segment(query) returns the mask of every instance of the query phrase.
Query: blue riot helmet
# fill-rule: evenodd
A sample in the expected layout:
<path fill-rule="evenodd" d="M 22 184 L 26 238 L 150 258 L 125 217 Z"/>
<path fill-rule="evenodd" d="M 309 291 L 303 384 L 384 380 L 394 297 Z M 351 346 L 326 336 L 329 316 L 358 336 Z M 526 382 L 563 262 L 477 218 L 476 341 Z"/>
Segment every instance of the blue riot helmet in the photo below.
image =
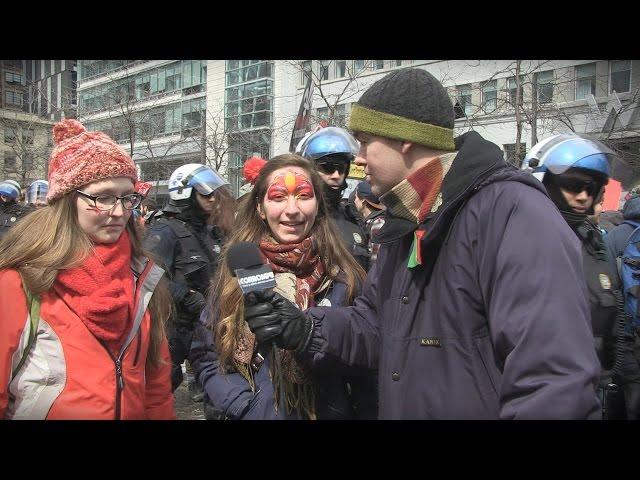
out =
<path fill-rule="evenodd" d="M 302 156 L 319 164 L 332 161 L 341 161 L 346 163 L 346 175 L 348 175 L 350 164 L 353 159 L 360 149 L 358 141 L 345 129 L 336 127 L 325 127 L 310 135 L 297 146 L 296 152 Z"/>
<path fill-rule="evenodd" d="M 601 201 L 604 191 L 604 187 L 608 182 L 616 165 L 623 165 L 618 155 L 599 141 L 573 133 L 552 136 L 535 145 L 528 154 L 523 163 L 523 169 L 533 169 L 532 174 L 545 185 L 548 195 L 561 212 L 578 213 L 575 206 L 571 206 L 566 196 L 566 191 L 576 194 L 586 191 L 588 195 L 593 197 L 593 201 L 586 211 L 587 215 L 593 215 L 593 206 Z M 592 180 L 586 182 L 577 172 L 588 175 Z"/>
<path fill-rule="evenodd" d="M 0 183 L 0 193 L 6 200 L 15 201 L 19 199 L 21 192 L 20 185 L 16 181 L 12 180 L 6 180 Z"/>
<path fill-rule="evenodd" d="M 577 168 L 585 171 L 602 179 L 605 183 L 611 175 L 613 165 L 619 163 L 618 155 L 599 141 L 574 133 L 554 135 L 536 144 L 530 151 L 523 162 L 523 169 L 532 168 L 534 174 L 540 181 L 544 180 L 545 175 L 548 171 L 556 176 L 564 173 L 571 168 Z"/>
<path fill-rule="evenodd" d="M 49 183 L 45 180 L 37 180 L 32 182 L 27 189 L 26 198 L 26 202 L 29 204 L 38 205 L 36 206 L 46 205 L 46 198 L 49 188 Z"/>

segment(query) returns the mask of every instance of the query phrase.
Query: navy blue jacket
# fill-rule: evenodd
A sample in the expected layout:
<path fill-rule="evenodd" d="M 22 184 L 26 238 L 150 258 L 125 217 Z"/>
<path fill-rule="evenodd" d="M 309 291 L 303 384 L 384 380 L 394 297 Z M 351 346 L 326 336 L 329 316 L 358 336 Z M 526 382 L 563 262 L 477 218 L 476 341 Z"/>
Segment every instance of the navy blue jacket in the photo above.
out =
<path fill-rule="evenodd" d="M 379 231 L 380 252 L 354 305 L 346 308 L 313 308 L 307 311 L 315 323 L 307 355 L 314 364 L 341 362 L 379 369 L 379 418 L 389 419 L 597 419 L 601 412 L 595 389 L 600 369 L 594 346 L 585 287 L 580 243 L 542 187 L 531 175 L 506 167 L 501 149 L 472 132 L 456 139 L 457 155 L 442 185 L 443 204 L 421 224 L 426 233 L 422 240 L 423 265 L 409 270 L 407 263 L 417 225 L 387 213 L 385 226 Z"/>
<path fill-rule="evenodd" d="M 207 397 L 207 401 L 227 419 L 258 420 L 295 420 L 299 418 L 295 411 L 288 416 L 282 404 L 275 413 L 274 402 L 274 390 L 270 375 L 269 354 L 263 353 L 265 360 L 254 376 L 257 392 L 253 393 L 247 380 L 238 373 L 221 373 L 217 354 L 214 349 L 214 339 L 212 330 L 206 326 L 207 313 L 205 310 L 196 326 L 190 352 L 190 361 L 197 378 Z M 316 413 L 318 419 L 330 419 L 337 420 L 354 418 L 352 411 L 354 396 L 360 394 L 362 398 L 355 399 L 360 404 L 366 406 L 366 410 L 360 413 L 357 418 L 375 418 L 375 411 L 370 410 L 376 405 L 369 396 L 375 397 L 375 390 L 367 387 L 376 380 L 369 369 L 348 369 L 343 366 L 336 369 L 320 369 L 313 373 L 317 388 L 316 399 Z M 346 287 L 344 283 L 335 282 L 325 297 L 324 304 L 328 300 L 333 307 L 345 305 Z M 346 382 L 350 383 L 353 394 L 348 395 Z"/>

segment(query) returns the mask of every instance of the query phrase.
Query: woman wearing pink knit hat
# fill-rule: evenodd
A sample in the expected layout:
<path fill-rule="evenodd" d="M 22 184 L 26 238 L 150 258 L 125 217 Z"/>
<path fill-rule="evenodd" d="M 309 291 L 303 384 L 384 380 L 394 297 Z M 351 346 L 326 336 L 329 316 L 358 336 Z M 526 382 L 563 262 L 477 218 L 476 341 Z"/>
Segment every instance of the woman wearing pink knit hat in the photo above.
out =
<path fill-rule="evenodd" d="M 171 308 L 163 271 L 145 256 L 131 213 L 141 202 L 142 196 L 135 191 L 138 178 L 135 165 L 129 155 L 104 133 L 87 131 L 77 120 L 64 120 L 52 128 L 56 145 L 50 159 L 48 205 L 25 217 L 0 243 L 0 386 L 0 419 L 175 419 L 170 380 L 170 360 L 164 325 Z"/>

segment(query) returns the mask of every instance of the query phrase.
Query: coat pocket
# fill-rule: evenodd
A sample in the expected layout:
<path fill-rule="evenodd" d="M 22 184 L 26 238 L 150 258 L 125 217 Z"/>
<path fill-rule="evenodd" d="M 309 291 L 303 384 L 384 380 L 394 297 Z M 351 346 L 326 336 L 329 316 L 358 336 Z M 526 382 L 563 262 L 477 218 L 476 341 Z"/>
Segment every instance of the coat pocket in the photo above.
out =
<path fill-rule="evenodd" d="M 500 384 L 502 375 L 494 359 L 493 345 L 490 336 L 487 334 L 482 336 L 473 338 L 474 351 L 473 358 L 473 362 L 476 378 L 478 388 L 483 402 L 488 411 L 492 414 L 498 415 L 500 400 Z"/>

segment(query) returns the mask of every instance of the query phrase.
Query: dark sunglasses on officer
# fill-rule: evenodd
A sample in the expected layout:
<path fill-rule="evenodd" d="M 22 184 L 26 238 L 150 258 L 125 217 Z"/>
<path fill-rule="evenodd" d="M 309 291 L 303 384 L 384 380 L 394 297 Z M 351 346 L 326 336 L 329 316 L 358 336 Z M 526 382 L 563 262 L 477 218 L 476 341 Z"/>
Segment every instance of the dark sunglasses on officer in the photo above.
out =
<path fill-rule="evenodd" d="M 347 168 L 346 164 L 338 162 L 321 162 L 317 164 L 317 169 L 321 172 L 325 174 L 330 175 L 337 171 L 341 175 L 345 173 Z"/>
<path fill-rule="evenodd" d="M 574 194 L 578 194 L 584 191 L 590 196 L 595 196 L 599 191 L 602 185 L 601 182 L 591 179 L 585 179 L 574 177 L 559 175 L 555 177 L 556 184 L 562 189 Z"/>

